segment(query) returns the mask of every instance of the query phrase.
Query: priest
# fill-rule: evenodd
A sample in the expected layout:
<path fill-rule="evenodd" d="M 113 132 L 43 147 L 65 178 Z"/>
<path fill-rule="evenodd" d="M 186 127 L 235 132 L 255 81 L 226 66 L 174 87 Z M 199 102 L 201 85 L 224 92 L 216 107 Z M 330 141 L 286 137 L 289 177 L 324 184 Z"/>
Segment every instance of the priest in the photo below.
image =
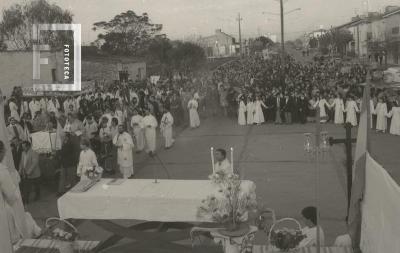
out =
<path fill-rule="evenodd" d="M 145 110 L 145 117 L 143 117 L 142 124 L 144 129 L 144 133 L 146 146 L 146 152 L 152 156 L 156 149 L 156 129 L 158 125 L 156 118 L 151 114 L 149 109 L 147 107 Z"/>
<path fill-rule="evenodd" d="M 125 131 L 125 127 L 122 123 L 118 127 L 118 133 L 115 137 L 114 135 L 113 144 L 116 146 L 118 150 L 117 156 L 118 158 L 118 163 L 120 171 L 123 176 L 123 178 L 129 178 L 134 174 L 133 163 L 133 152 L 134 144 L 131 135 L 127 132 Z"/>

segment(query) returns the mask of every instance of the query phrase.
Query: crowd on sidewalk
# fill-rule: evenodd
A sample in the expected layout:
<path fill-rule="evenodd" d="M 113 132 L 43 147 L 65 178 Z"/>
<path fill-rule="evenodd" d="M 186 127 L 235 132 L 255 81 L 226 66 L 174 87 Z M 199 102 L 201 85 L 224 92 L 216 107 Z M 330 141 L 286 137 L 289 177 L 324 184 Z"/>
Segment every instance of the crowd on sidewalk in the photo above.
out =
<path fill-rule="evenodd" d="M 265 59 L 261 57 L 246 58 L 233 61 L 218 68 L 214 73 L 213 78 L 215 83 L 219 83 L 221 106 L 226 105 L 231 107 L 233 112 L 237 112 L 238 124 L 243 125 L 255 124 L 259 125 L 265 122 L 273 122 L 280 124 L 305 123 L 314 119 L 317 111 L 319 111 L 322 123 L 331 122 L 337 124 L 349 123 L 353 126 L 357 126 L 361 104 L 363 88 L 361 84 L 365 82 L 366 70 L 361 64 L 330 61 L 301 64 L 288 56 L 285 60 L 285 66 L 282 67 L 280 58 Z M 382 88 L 377 88 L 372 90 L 370 105 L 373 120 L 371 126 L 378 131 L 400 135 L 400 97 L 398 92 Z M 282 72 L 283 68 L 285 73 L 285 82 L 282 86 Z M 225 87 L 232 87 L 233 95 L 229 96 L 229 91 Z M 223 85 L 227 83 L 231 86 Z"/>

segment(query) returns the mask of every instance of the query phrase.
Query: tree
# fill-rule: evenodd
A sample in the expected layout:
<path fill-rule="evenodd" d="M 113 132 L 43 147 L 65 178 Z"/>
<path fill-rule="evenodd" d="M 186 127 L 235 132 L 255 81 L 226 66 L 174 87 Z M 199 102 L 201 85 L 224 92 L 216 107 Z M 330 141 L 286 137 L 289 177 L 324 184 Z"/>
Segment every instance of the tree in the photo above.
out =
<path fill-rule="evenodd" d="M 251 53 L 260 52 L 272 45 L 274 44 L 272 40 L 264 36 L 259 36 L 261 37 L 258 37 L 254 40 L 250 42 L 250 51 Z"/>
<path fill-rule="evenodd" d="M 298 38 L 298 39 L 295 40 L 294 43 L 297 49 L 298 48 L 302 48 L 303 46 L 303 41 L 302 40 Z"/>
<path fill-rule="evenodd" d="M 318 41 L 315 37 L 311 37 L 313 38 L 310 38 L 309 43 L 309 47 L 312 48 L 316 48 L 318 45 Z"/>
<path fill-rule="evenodd" d="M 188 42 L 176 41 L 172 43 L 172 48 L 168 52 L 168 56 L 170 64 L 170 71 L 175 71 L 186 74 L 190 72 L 193 72 L 201 68 L 206 61 L 206 56 L 203 48 L 195 44 Z"/>
<path fill-rule="evenodd" d="M 108 22 L 103 21 L 94 23 L 92 28 L 94 31 L 101 30 L 105 32 L 98 35 L 98 40 L 102 42 L 101 49 L 106 52 L 114 54 L 135 55 L 142 50 L 147 42 L 162 30 L 162 25 L 151 23 L 147 13 L 143 13 L 142 15 L 137 15 L 134 11 L 130 10 L 117 15 L 113 19 Z"/>
<path fill-rule="evenodd" d="M 68 10 L 64 10 L 54 4 L 50 4 L 45 0 L 36 0 L 23 4 L 25 5 L 15 4 L 7 9 L 3 10 L 2 17 L 3 17 L 0 23 L 0 37 L 7 41 L 12 49 L 19 50 L 31 50 L 34 42 L 32 36 L 32 32 L 33 24 L 44 24 L 67 23 L 71 23 L 73 15 Z M 52 49 L 56 49 L 61 48 L 64 43 L 72 41 L 72 36 L 71 38 L 72 31 L 42 31 L 40 37 L 42 44 L 49 44 Z"/>
<path fill-rule="evenodd" d="M 330 31 L 319 37 L 319 42 L 320 50 L 326 52 L 330 49 L 335 49 L 338 53 L 343 54 L 344 54 L 346 45 L 351 41 L 353 40 L 353 37 L 350 31 L 341 29 L 334 29 Z"/>

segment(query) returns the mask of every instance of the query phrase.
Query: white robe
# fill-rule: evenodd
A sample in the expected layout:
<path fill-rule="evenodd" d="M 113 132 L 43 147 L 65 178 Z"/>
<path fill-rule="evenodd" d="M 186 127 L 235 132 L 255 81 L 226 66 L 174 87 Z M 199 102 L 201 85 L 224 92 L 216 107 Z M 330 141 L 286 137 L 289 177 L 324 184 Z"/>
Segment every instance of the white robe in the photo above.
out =
<path fill-rule="evenodd" d="M 29 104 L 29 109 L 31 113 L 31 118 L 34 119 L 36 112 L 40 111 L 41 107 L 40 102 L 38 101 L 34 101 L 32 100 Z"/>
<path fill-rule="evenodd" d="M 198 105 L 198 104 L 197 100 L 193 99 L 191 99 L 188 103 L 189 114 L 190 120 L 190 127 L 195 128 L 200 126 L 200 119 L 197 111 Z"/>
<path fill-rule="evenodd" d="M 254 115 L 253 122 L 259 124 L 263 123 L 265 122 L 264 115 L 262 109 L 262 105 L 264 105 L 265 106 L 262 101 L 258 100 L 257 99 L 254 103 Z"/>
<path fill-rule="evenodd" d="M 142 151 L 143 150 L 145 145 L 144 138 L 143 128 L 143 124 L 142 122 L 143 118 L 141 115 L 137 114 L 137 115 L 132 116 L 131 121 L 131 126 L 133 130 L 134 139 L 135 139 L 136 148 L 138 151 Z"/>
<path fill-rule="evenodd" d="M 18 107 L 14 102 L 10 102 L 9 104 L 9 108 L 11 115 L 9 115 L 15 119 L 15 120 L 19 122 L 20 121 L 20 117 L 18 111 Z"/>
<path fill-rule="evenodd" d="M 343 113 L 344 109 L 344 104 L 342 99 L 340 98 L 335 98 L 333 103 L 335 115 L 334 113 L 334 123 L 337 124 L 343 124 L 344 122 L 344 117 Z"/>
<path fill-rule="evenodd" d="M 156 129 L 158 125 L 156 118 L 152 115 L 148 115 L 143 118 L 142 122 L 144 129 L 144 133 L 146 145 L 146 152 L 150 153 L 151 152 L 155 152 L 156 148 Z"/>
<path fill-rule="evenodd" d="M 81 180 L 85 180 L 88 179 L 85 173 L 87 169 L 92 167 L 95 166 L 97 167 L 98 165 L 96 156 L 94 152 L 90 149 L 86 150 L 82 150 L 80 154 L 79 161 L 77 168 L 77 175 L 80 176 Z"/>
<path fill-rule="evenodd" d="M 125 132 L 121 134 L 118 133 L 113 140 L 113 144 L 117 146 L 118 148 L 117 158 L 121 173 L 122 174 L 124 178 L 128 178 L 132 176 L 134 171 L 133 170 L 133 152 L 134 144 L 132 138 L 129 133 Z"/>
<path fill-rule="evenodd" d="M 246 125 L 246 117 L 245 113 L 247 109 L 245 104 L 244 101 L 240 101 L 239 103 L 238 116 L 238 124 L 241 125 Z"/>
<path fill-rule="evenodd" d="M 390 128 L 390 134 L 396 135 L 400 135 L 400 107 L 392 107 L 391 111 L 388 113 L 388 117 L 390 117 L 392 118 Z"/>
<path fill-rule="evenodd" d="M 168 113 L 164 113 L 161 120 L 161 124 L 160 126 L 161 132 L 165 139 L 165 147 L 168 148 L 172 146 L 174 142 L 173 135 L 173 125 L 174 121 L 173 117 L 170 112 L 166 112 Z"/>
<path fill-rule="evenodd" d="M 314 108 L 320 107 L 319 108 L 320 118 L 320 122 L 326 122 L 327 120 L 327 115 L 325 106 L 328 106 L 329 108 L 329 105 L 326 100 L 327 99 L 322 98 L 315 103 Z"/>
<path fill-rule="evenodd" d="M 248 102 L 246 106 L 247 108 L 247 123 L 248 125 L 252 125 L 254 122 L 254 112 L 255 114 L 254 104 L 251 100 L 250 102 Z"/>
<path fill-rule="evenodd" d="M 352 126 L 357 126 L 357 114 L 355 113 L 359 112 L 359 109 L 355 101 L 351 100 L 346 103 L 346 107 L 345 112 L 347 112 L 346 119 L 346 123 L 351 123 Z"/>
<path fill-rule="evenodd" d="M 0 245 L 2 252 L 7 253 L 13 253 L 12 246 L 11 229 L 9 223 L 9 219 L 7 213 L 7 206 L 13 205 L 14 201 L 16 201 L 18 197 L 17 198 L 17 193 L 15 185 L 12 182 L 11 176 L 7 169 L 0 168 L 0 228 L 1 226 L 0 233 Z"/>
<path fill-rule="evenodd" d="M 298 247 L 300 248 L 305 247 L 316 246 L 317 244 L 317 227 L 309 228 L 310 227 L 305 227 L 303 228 L 302 229 L 302 233 L 307 236 L 300 242 Z M 323 229 L 320 226 L 320 234 L 319 232 L 320 238 L 320 246 L 324 246 L 325 242 L 324 233 Z"/>
<path fill-rule="evenodd" d="M 387 107 L 386 103 L 381 103 L 379 101 L 376 107 L 377 120 L 376 125 L 376 130 L 385 131 L 386 131 L 387 127 L 387 117 L 386 119 L 387 113 Z"/>
<path fill-rule="evenodd" d="M 214 172 L 222 171 L 226 171 L 224 172 L 229 173 L 233 174 L 233 169 L 230 163 L 227 159 L 224 159 L 224 160 L 220 162 L 216 162 L 214 166 Z"/>

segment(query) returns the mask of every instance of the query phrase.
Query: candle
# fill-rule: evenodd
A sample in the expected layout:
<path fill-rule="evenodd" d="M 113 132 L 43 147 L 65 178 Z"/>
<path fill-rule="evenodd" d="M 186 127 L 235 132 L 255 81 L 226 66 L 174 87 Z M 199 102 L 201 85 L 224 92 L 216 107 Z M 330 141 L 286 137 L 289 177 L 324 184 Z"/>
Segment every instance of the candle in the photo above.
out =
<path fill-rule="evenodd" d="M 214 149 L 215 148 L 211 147 L 211 155 L 212 169 L 213 175 L 215 173 L 215 169 L 214 158 Z"/>
<path fill-rule="evenodd" d="M 232 174 L 234 172 L 233 169 L 233 147 L 231 147 L 231 168 Z"/>

